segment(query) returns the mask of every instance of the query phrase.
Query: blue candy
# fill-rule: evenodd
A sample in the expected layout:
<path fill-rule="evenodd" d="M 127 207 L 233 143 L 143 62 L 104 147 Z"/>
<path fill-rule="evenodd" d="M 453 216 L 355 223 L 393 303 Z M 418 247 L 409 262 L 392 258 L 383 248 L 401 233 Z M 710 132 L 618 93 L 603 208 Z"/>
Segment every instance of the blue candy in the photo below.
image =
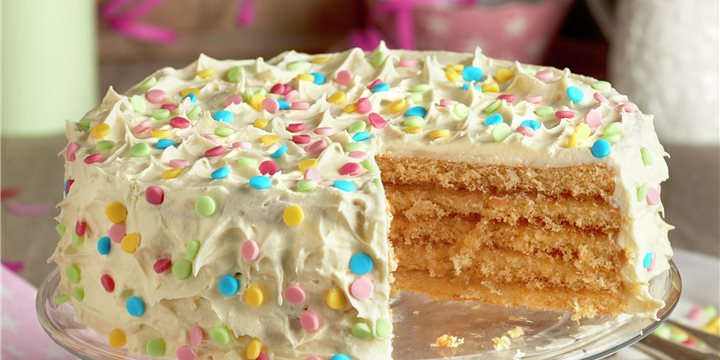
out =
<path fill-rule="evenodd" d="M 329 359 L 332 360 L 350 360 L 352 359 L 348 356 L 344 354 L 335 354 Z"/>
<path fill-rule="evenodd" d="M 171 139 L 159 139 L 156 144 L 156 148 L 161 149 L 165 149 L 171 146 L 176 146 L 176 142 Z"/>
<path fill-rule="evenodd" d="M 649 269 L 652 264 L 653 254 L 652 252 L 647 252 L 643 260 L 643 266 L 645 269 Z"/>
<path fill-rule="evenodd" d="M 489 126 L 496 125 L 502 122 L 503 122 L 503 118 L 501 114 L 496 114 L 489 115 L 484 121 L 484 125 Z"/>
<path fill-rule="evenodd" d="M 591 151 L 593 156 L 597 158 L 603 158 L 609 155 L 611 151 L 611 146 L 609 142 L 607 140 L 603 139 L 598 139 L 592 146 Z"/>
<path fill-rule="evenodd" d="M 366 131 L 362 131 L 353 135 L 352 138 L 355 141 L 361 141 L 368 140 L 371 136 L 372 135 L 368 132 Z"/>
<path fill-rule="evenodd" d="M 530 128 L 534 130 L 538 130 L 540 128 L 540 124 L 538 121 L 534 120 L 526 120 L 522 122 L 521 121 L 520 126 L 530 127 L 528 128 Z"/>
<path fill-rule="evenodd" d="M 110 252 L 111 246 L 111 239 L 107 236 L 105 236 L 98 239 L 97 248 L 99 254 L 102 255 L 106 255 Z"/>
<path fill-rule="evenodd" d="M 284 145 L 283 145 L 275 151 L 271 156 L 273 158 L 278 158 L 288 151 L 288 146 Z"/>
<path fill-rule="evenodd" d="M 221 294 L 227 297 L 233 296 L 238 292 L 240 284 L 238 280 L 232 275 L 225 275 L 221 277 L 218 283 L 218 289 Z"/>
<path fill-rule="evenodd" d="M 467 81 L 474 81 L 476 82 L 481 80 L 483 76 L 483 72 L 480 68 L 473 66 L 468 66 L 463 69 L 462 74 L 464 80 Z"/>
<path fill-rule="evenodd" d="M 375 93 L 378 92 L 386 91 L 390 89 L 390 85 L 386 83 L 380 83 L 376 85 L 371 89 L 371 92 Z"/>
<path fill-rule="evenodd" d="M 347 180 L 335 180 L 333 184 L 333 188 L 334 187 L 347 192 L 352 192 L 356 190 L 356 188 L 355 184 L 351 181 Z"/>
<path fill-rule="evenodd" d="M 197 102 L 197 98 L 196 94 L 192 93 L 190 93 L 183 98 L 183 99 L 187 98 L 188 99 L 193 103 L 195 103 Z"/>
<path fill-rule="evenodd" d="M 326 80 L 326 78 L 324 74 L 318 72 L 314 72 L 311 74 L 313 77 L 313 83 L 319 85 L 324 84 Z"/>
<path fill-rule="evenodd" d="M 581 102 L 584 98 L 584 93 L 578 88 L 574 86 L 569 86 L 566 91 L 568 96 L 568 97 L 572 102 L 577 103 Z"/>
<path fill-rule="evenodd" d="M 463 84 L 461 87 L 462 89 L 466 91 L 470 89 L 469 84 Z M 482 91 L 482 87 L 477 85 L 473 85 L 474 89 L 477 91 L 483 92 Z"/>
<path fill-rule="evenodd" d="M 231 123 L 234 119 L 234 118 L 233 114 L 229 111 L 225 110 L 220 110 L 213 113 L 213 119 L 214 119 L 218 121 L 222 121 L 227 123 Z"/>
<path fill-rule="evenodd" d="M 351 257 L 349 265 L 351 270 L 354 274 L 360 275 L 364 275 L 370 272 L 373 268 L 374 263 L 372 258 L 368 255 L 364 253 L 357 253 Z"/>
<path fill-rule="evenodd" d="M 212 179 L 218 180 L 226 178 L 230 173 L 230 168 L 226 166 L 216 169 L 218 170 L 213 171 L 211 175 Z"/>
<path fill-rule="evenodd" d="M 282 99 L 278 99 L 277 101 L 279 105 L 279 110 L 289 110 L 291 107 L 291 105 L 286 101 Z"/>
<path fill-rule="evenodd" d="M 143 315 L 145 311 L 145 305 L 143 301 L 140 297 L 136 296 L 131 296 L 133 297 L 128 298 L 125 305 L 127 311 L 131 316 L 135 317 L 139 317 Z"/>
<path fill-rule="evenodd" d="M 418 116 L 423 117 L 427 114 L 427 110 L 424 107 L 420 106 L 413 106 L 406 111 L 404 115 L 407 117 L 414 116 Z"/>
<path fill-rule="evenodd" d="M 254 176 L 249 179 L 249 183 L 251 187 L 261 190 L 270 188 L 272 184 L 272 182 L 270 178 L 266 176 L 261 175 L 259 176 Z"/>

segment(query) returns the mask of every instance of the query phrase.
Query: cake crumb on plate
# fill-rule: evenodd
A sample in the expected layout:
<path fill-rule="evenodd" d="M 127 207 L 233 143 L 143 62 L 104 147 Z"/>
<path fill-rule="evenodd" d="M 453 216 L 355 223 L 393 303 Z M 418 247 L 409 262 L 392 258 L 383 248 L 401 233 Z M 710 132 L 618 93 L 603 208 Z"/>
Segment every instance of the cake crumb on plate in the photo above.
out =
<path fill-rule="evenodd" d="M 494 348 L 499 351 L 501 350 L 505 350 L 509 349 L 511 342 L 510 338 L 507 338 L 509 337 L 502 335 L 504 336 L 492 338 L 492 342 L 494 343 Z"/>
<path fill-rule="evenodd" d="M 508 335 L 513 339 L 517 338 L 525 334 L 524 333 L 523 329 L 519 326 L 517 326 L 507 331 Z"/>
<path fill-rule="evenodd" d="M 436 339 L 435 343 L 434 343 L 429 346 L 434 347 L 456 348 L 464 343 L 464 337 L 458 337 L 447 334 L 444 334 Z"/>

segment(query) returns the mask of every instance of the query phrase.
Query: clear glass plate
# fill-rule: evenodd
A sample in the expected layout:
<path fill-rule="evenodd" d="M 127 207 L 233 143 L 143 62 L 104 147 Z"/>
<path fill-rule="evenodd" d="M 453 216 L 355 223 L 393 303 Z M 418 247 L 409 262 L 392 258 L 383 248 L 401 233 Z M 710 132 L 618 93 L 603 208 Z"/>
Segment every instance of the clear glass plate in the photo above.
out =
<path fill-rule="evenodd" d="M 675 264 L 671 262 L 669 270 L 651 280 L 650 293 L 664 300 L 666 306 L 657 313 L 659 321 L 627 315 L 609 316 L 573 321 L 569 313 L 483 305 L 471 302 L 433 301 L 422 295 L 410 292 L 401 292 L 392 305 L 394 320 L 393 358 L 397 360 L 482 359 L 505 359 L 520 356 L 525 359 L 600 359 L 634 343 L 648 335 L 670 315 L 678 301 L 681 290 L 681 278 Z M 111 348 L 107 343 L 106 337 L 75 321 L 69 304 L 54 305 L 53 299 L 58 292 L 59 275 L 56 269 L 40 286 L 36 302 L 39 321 L 44 329 L 54 341 L 81 359 L 129 359 L 134 360 L 157 359 L 135 354 L 129 354 L 126 349 Z M 513 340 L 508 350 L 496 351 L 491 338 L 507 335 L 507 331 L 521 325 L 525 334 Z M 431 347 L 438 337 L 445 334 L 463 338 L 465 343 L 455 348 Z"/>

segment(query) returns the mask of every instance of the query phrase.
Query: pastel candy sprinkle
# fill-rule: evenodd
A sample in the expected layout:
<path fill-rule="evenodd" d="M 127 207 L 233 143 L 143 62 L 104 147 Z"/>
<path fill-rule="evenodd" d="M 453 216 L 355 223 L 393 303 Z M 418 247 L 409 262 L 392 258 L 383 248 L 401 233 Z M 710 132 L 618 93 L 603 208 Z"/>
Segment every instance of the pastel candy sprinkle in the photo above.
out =
<path fill-rule="evenodd" d="M 66 160 L 69 161 L 74 161 L 76 158 L 76 153 L 79 148 L 80 148 L 79 144 L 70 142 L 67 146 L 66 153 Z"/>
<path fill-rule="evenodd" d="M 153 356 L 164 356 L 166 349 L 164 339 L 157 337 L 149 340 L 146 344 L 145 348 L 148 355 Z"/>
<path fill-rule="evenodd" d="M 519 126 L 515 131 L 527 137 L 531 137 L 534 136 L 534 132 L 535 132 L 532 128 L 525 126 Z"/>
<path fill-rule="evenodd" d="M 215 180 L 218 180 L 226 178 L 230 173 L 230 168 L 226 166 L 224 166 L 217 169 L 211 173 L 211 178 Z"/>
<path fill-rule="evenodd" d="M 602 113 L 600 109 L 599 108 L 595 108 L 590 110 L 585 114 L 584 119 L 585 123 L 593 129 L 597 129 L 602 123 Z"/>
<path fill-rule="evenodd" d="M 198 197 L 195 203 L 195 209 L 198 214 L 202 216 L 207 217 L 213 215 L 216 210 L 216 204 L 215 200 L 211 197 L 207 195 L 203 195 Z"/>
<path fill-rule="evenodd" d="M 161 205 L 164 201 L 164 191 L 158 186 L 149 186 L 145 192 L 145 197 L 147 202 L 153 205 Z"/>
<path fill-rule="evenodd" d="M 427 111 L 424 107 L 420 106 L 413 106 L 406 111 L 404 115 L 407 117 L 414 116 L 426 117 Z"/>
<path fill-rule="evenodd" d="M 284 295 L 285 299 L 291 304 L 297 305 L 301 304 L 305 301 L 306 295 L 304 291 L 300 286 L 296 285 L 292 285 L 285 288 Z"/>
<path fill-rule="evenodd" d="M 369 132 L 365 131 L 360 131 L 352 136 L 352 139 L 355 141 L 364 141 L 370 139 L 371 135 Z"/>
<path fill-rule="evenodd" d="M 553 74 L 551 70 L 546 69 L 544 70 L 538 71 L 535 75 L 536 78 L 544 82 L 548 82 L 552 80 L 553 78 Z"/>
<path fill-rule="evenodd" d="M 152 125 L 150 121 L 145 121 L 140 123 L 133 128 L 131 132 L 135 135 L 138 136 L 144 136 L 148 135 L 147 133 L 150 129 Z"/>
<path fill-rule="evenodd" d="M 174 276 L 179 279 L 182 280 L 189 278 L 192 272 L 192 261 L 185 259 L 180 259 L 174 262 L 173 262 L 171 270 Z"/>
<path fill-rule="evenodd" d="M 105 236 L 98 239 L 97 248 L 98 253 L 101 255 L 106 255 L 110 252 L 111 246 L 111 241 L 110 237 L 106 236 Z"/>
<path fill-rule="evenodd" d="M 84 299 L 84 294 L 85 296 L 84 289 L 81 287 L 73 287 L 71 290 L 72 295 L 76 300 L 81 301 Z"/>
<path fill-rule="evenodd" d="M 353 162 L 349 162 L 344 164 L 340 167 L 338 171 L 340 175 L 343 175 L 356 176 L 360 173 L 362 169 L 358 163 Z"/>
<path fill-rule="evenodd" d="M 106 292 L 113 292 L 115 287 L 114 279 L 108 274 L 103 274 L 100 279 L 102 287 L 103 287 Z"/>
<path fill-rule="evenodd" d="M 346 102 L 346 95 L 344 92 L 340 91 L 335 93 L 334 93 L 327 98 L 328 102 L 329 102 L 336 105 L 340 105 Z"/>
<path fill-rule="evenodd" d="M 224 296 L 229 297 L 235 295 L 239 290 L 240 283 L 237 278 L 232 275 L 225 275 L 220 278 L 217 285 L 220 293 Z"/>
<path fill-rule="evenodd" d="M 122 223 L 120 224 L 114 224 L 109 228 L 108 233 L 109 236 L 111 240 L 112 241 L 116 243 L 121 243 L 122 239 L 125 237 L 126 233 L 125 225 Z"/>
<path fill-rule="evenodd" d="M 575 117 L 575 113 L 573 111 L 567 110 L 560 110 L 555 112 L 555 117 L 559 119 L 568 119 L 573 118 Z"/>
<path fill-rule="evenodd" d="M 254 176 L 249 179 L 249 184 L 252 188 L 260 190 L 269 189 L 272 185 L 272 181 L 269 177 L 262 175 L 258 175 L 260 176 Z"/>
<path fill-rule="evenodd" d="M 124 252 L 129 253 L 135 253 L 140 245 L 141 238 L 139 233 L 132 233 L 130 234 L 126 234 L 121 241 L 121 248 Z"/>
<path fill-rule="evenodd" d="M 194 260 L 198 253 L 201 246 L 201 245 L 200 241 L 196 240 L 192 240 L 186 245 L 185 254 L 186 258 L 189 260 Z"/>
<path fill-rule="evenodd" d="M 255 261 L 258 257 L 260 252 L 260 248 L 256 242 L 252 240 L 245 240 L 241 245 L 241 252 L 244 259 L 248 261 Z"/>
<path fill-rule="evenodd" d="M 288 124 L 287 128 L 289 132 L 293 132 L 294 133 L 303 131 L 305 128 L 305 124 L 303 123 L 291 123 L 293 124 Z"/>
<path fill-rule="evenodd" d="M 141 90 L 147 90 L 151 88 L 157 83 L 157 79 L 153 76 L 146 78 L 139 86 Z"/>
<path fill-rule="evenodd" d="M 334 289 L 329 290 L 326 296 L 325 300 L 328 307 L 334 310 L 340 310 L 344 309 L 347 305 L 347 300 L 345 296 L 341 290 L 336 288 L 332 288 Z"/>
<path fill-rule="evenodd" d="M 336 354 L 329 358 L 331 359 L 328 360 L 352 360 L 348 355 L 342 354 Z"/>
<path fill-rule="evenodd" d="M 584 98 L 584 94 L 580 88 L 573 86 L 569 86 L 566 91 L 568 97 L 572 102 L 577 103 L 582 102 Z"/>
<path fill-rule="evenodd" d="M 603 158 L 609 155 L 611 151 L 611 146 L 609 142 L 607 140 L 603 139 L 599 139 L 595 141 L 595 142 L 592 146 L 591 151 L 593 156 L 597 158 Z"/>
<path fill-rule="evenodd" d="M 649 166 L 653 164 L 652 158 L 647 148 L 646 147 L 642 147 L 640 150 L 643 163 L 645 166 Z"/>
<path fill-rule="evenodd" d="M 115 146 L 115 142 L 111 140 L 101 140 L 96 144 L 95 149 L 98 152 L 102 152 L 107 151 L 111 149 Z"/>
<path fill-rule="evenodd" d="M 469 109 L 466 105 L 461 103 L 458 103 L 453 106 L 453 113 L 457 118 L 461 120 L 464 120 L 468 117 L 469 113 Z"/>
<path fill-rule="evenodd" d="M 215 135 L 222 137 L 226 137 L 234 133 L 234 131 L 232 128 L 226 127 L 217 127 L 214 132 Z"/>
<path fill-rule="evenodd" d="M 263 304 L 265 295 L 262 289 L 255 285 L 251 285 L 251 286 L 247 288 L 243 297 L 246 302 L 249 305 L 253 307 L 258 307 Z"/>
<path fill-rule="evenodd" d="M 181 117 L 175 117 L 170 120 L 170 125 L 174 128 L 183 129 L 187 128 L 191 125 L 189 120 L 185 118 Z"/>
<path fill-rule="evenodd" d="M 278 101 L 272 98 L 268 97 L 264 99 L 263 98 L 261 105 L 264 110 L 272 114 L 276 113 L 279 109 L 279 105 Z"/>
<path fill-rule="evenodd" d="M 154 272 L 160 274 L 165 272 L 170 269 L 172 265 L 172 261 L 170 259 L 166 258 L 162 258 L 158 260 L 153 264 L 153 268 Z"/>
<path fill-rule="evenodd" d="M 311 142 L 311 138 L 309 134 L 300 134 L 298 135 L 293 135 L 291 139 L 295 144 L 300 144 L 300 145 L 304 144 L 308 144 Z"/>
<path fill-rule="evenodd" d="M 391 320 L 387 318 L 380 318 L 376 320 L 375 327 L 375 334 L 377 338 L 384 339 L 388 338 L 391 336 L 393 328 Z"/>
<path fill-rule="evenodd" d="M 304 213 L 303 209 L 299 206 L 295 205 L 292 205 L 285 208 L 283 214 L 283 220 L 287 226 L 293 227 L 298 226 L 303 222 L 304 218 Z"/>
<path fill-rule="evenodd" d="M 132 95 L 130 99 L 131 106 L 133 107 L 134 112 L 141 113 L 145 112 L 146 108 L 146 102 L 142 95 Z"/>
<path fill-rule="evenodd" d="M 656 205 L 660 204 L 661 200 L 661 196 L 660 189 L 659 187 L 657 188 L 648 188 L 647 190 L 646 197 L 646 201 L 648 205 Z"/>
<path fill-rule="evenodd" d="M 335 130 L 333 128 L 329 127 L 317 127 L 313 132 L 318 135 L 325 136 L 330 136 L 334 134 L 335 132 Z"/>
<path fill-rule="evenodd" d="M 498 124 L 503 122 L 503 118 L 501 114 L 496 113 L 489 116 L 484 120 L 484 125 L 489 126 L 497 125 Z"/>
<path fill-rule="evenodd" d="M 258 165 L 258 161 L 255 159 L 247 157 L 241 157 L 236 160 L 236 164 L 242 167 L 250 167 L 250 168 L 259 166 Z"/>
<path fill-rule="evenodd" d="M 368 98 L 359 98 L 355 105 L 356 107 L 356 111 L 361 114 L 365 114 L 371 111 L 372 107 L 372 104 Z"/>
<path fill-rule="evenodd" d="M 146 143 L 139 143 L 132 146 L 131 145 L 130 152 L 130 156 L 139 158 L 142 157 L 146 157 L 150 155 L 150 146 Z"/>
<path fill-rule="evenodd" d="M 364 340 L 370 339 L 372 336 L 372 332 L 368 324 L 367 324 L 363 322 L 359 322 L 354 324 L 351 326 L 351 332 L 354 337 Z"/>
<path fill-rule="evenodd" d="M 509 125 L 505 123 L 500 123 L 494 127 L 492 131 L 492 136 L 495 142 L 501 142 L 506 138 L 512 133 L 512 131 Z"/>
<path fill-rule="evenodd" d="M 602 134 L 603 138 L 610 142 L 610 143 L 614 143 L 622 139 L 623 133 L 623 126 L 621 122 L 615 122 L 609 124 L 603 129 Z"/>
<path fill-rule="evenodd" d="M 514 76 L 514 72 L 511 70 L 506 68 L 502 68 L 497 70 L 494 76 L 494 79 L 500 83 L 504 83 L 505 82 Z"/>
<path fill-rule="evenodd" d="M 320 327 L 320 321 L 319 317 L 316 313 L 311 310 L 306 310 L 301 313 L 300 318 L 300 323 L 304 330 L 310 332 L 317 331 Z"/>
<path fill-rule="evenodd" d="M 204 156 L 207 157 L 215 157 L 220 156 L 225 154 L 226 152 L 225 148 L 221 145 L 219 145 L 205 151 Z"/>
<path fill-rule="evenodd" d="M 124 222 L 127 216 L 127 209 L 122 203 L 118 202 L 111 202 L 106 208 L 105 213 L 108 218 L 111 222 L 115 224 Z"/>
<path fill-rule="evenodd" d="M 180 360 L 196 360 L 197 358 L 197 350 L 191 346 L 189 345 L 182 345 L 177 348 L 176 353 L 176 357 Z"/>
<path fill-rule="evenodd" d="M 622 103 L 624 104 L 620 104 L 616 109 L 616 111 L 621 112 L 626 112 L 631 113 L 636 111 L 638 109 L 637 108 L 634 104 L 630 103 Z"/>
<path fill-rule="evenodd" d="M 386 91 L 390 89 L 390 84 L 386 83 L 379 83 L 371 88 L 371 92 L 375 93 L 380 92 Z"/>
<path fill-rule="evenodd" d="M 252 360 L 257 360 L 261 357 L 262 343 L 256 339 L 252 339 L 248 344 L 246 351 L 246 355 L 247 359 Z"/>
<path fill-rule="evenodd" d="M 526 96 L 522 99 L 525 101 L 532 104 L 538 104 L 542 102 L 543 101 L 543 97 L 540 95 L 528 95 L 530 96 Z"/>
<path fill-rule="evenodd" d="M 286 66 L 287 70 L 292 71 L 301 71 L 306 69 L 310 67 L 311 66 L 310 62 L 297 60 L 298 61 L 293 61 L 289 62 Z"/>
<path fill-rule="evenodd" d="M 229 123 L 233 121 L 234 120 L 234 116 L 233 115 L 230 111 L 224 110 L 220 110 L 215 112 L 214 112 L 212 116 L 215 120 Z"/>
<path fill-rule="evenodd" d="M 154 109 L 151 114 L 151 115 L 155 120 L 162 121 L 169 119 L 169 118 L 171 114 L 169 110 L 160 108 L 158 109 Z"/>
<path fill-rule="evenodd" d="M 596 81 L 591 84 L 591 87 L 595 90 L 602 92 L 606 92 L 611 89 L 611 85 L 609 82 L 605 81 Z"/>
<path fill-rule="evenodd" d="M 202 342 L 204 340 L 205 336 L 203 329 L 199 326 L 197 325 L 193 325 L 188 331 L 188 337 L 191 345 L 194 346 L 199 346 Z"/>
<path fill-rule="evenodd" d="M 156 143 L 156 147 L 159 149 L 165 149 L 172 146 L 176 146 L 176 144 L 174 140 L 170 139 L 161 139 Z"/>
<path fill-rule="evenodd" d="M 145 304 L 141 298 L 137 296 L 132 296 L 126 300 L 125 304 L 126 310 L 131 316 L 135 317 L 139 317 L 143 315 L 145 311 Z"/>
<path fill-rule="evenodd" d="M 77 264 L 72 264 L 68 266 L 67 266 L 65 270 L 65 274 L 67 279 L 72 283 L 79 283 L 79 282 L 81 278 L 81 271 Z"/>
<path fill-rule="evenodd" d="M 100 123 L 92 128 L 91 131 L 91 136 L 95 139 L 101 139 L 110 134 L 111 130 L 110 126 L 108 124 L 104 123 Z"/>
<path fill-rule="evenodd" d="M 360 120 L 353 122 L 346 130 L 350 133 L 356 133 L 365 130 L 366 126 L 365 122 L 361 120 Z"/>
<path fill-rule="evenodd" d="M 313 180 L 307 179 L 302 179 L 304 180 L 299 180 L 296 185 L 296 187 L 297 191 L 302 192 L 308 192 L 312 191 L 317 188 L 317 184 L 318 183 Z"/>
<path fill-rule="evenodd" d="M 60 223 L 58 223 L 55 227 L 56 232 L 57 232 L 60 237 L 63 237 L 66 231 L 66 227 L 64 224 Z"/>
<path fill-rule="evenodd" d="M 349 263 L 350 270 L 355 274 L 360 275 L 364 275 L 372 271 L 374 263 L 372 257 L 371 257 L 365 253 L 357 253 L 352 256 Z"/>
<path fill-rule="evenodd" d="M 483 76 L 483 72 L 480 68 L 473 66 L 466 66 L 462 71 L 462 76 L 465 81 L 472 81 L 477 82 L 481 80 Z"/>
<path fill-rule="evenodd" d="M 382 65 L 385 61 L 388 55 L 384 52 L 380 51 L 380 49 L 378 49 L 373 52 L 371 59 L 371 65 L 376 68 Z"/>
<path fill-rule="evenodd" d="M 258 168 L 258 169 L 262 175 L 273 175 L 279 171 L 279 169 L 276 163 L 271 160 L 266 160 L 262 162 L 261 162 Z"/>
<path fill-rule="evenodd" d="M 492 114 L 496 112 L 502 105 L 502 100 L 496 100 L 483 109 L 483 112 L 487 114 Z"/>
<path fill-rule="evenodd" d="M 373 293 L 374 287 L 371 280 L 367 276 L 362 276 L 351 283 L 350 292 L 352 296 L 359 300 L 365 300 L 371 297 L 372 293 Z"/>
<path fill-rule="evenodd" d="M 349 71 L 345 70 L 342 70 L 337 73 L 335 80 L 336 82 L 342 85 L 346 85 L 350 83 L 352 80 L 352 75 Z"/>
<path fill-rule="evenodd" d="M 89 165 L 92 164 L 98 163 L 104 161 L 102 154 L 98 153 L 96 153 L 88 156 L 84 159 L 84 163 Z"/>
<path fill-rule="evenodd" d="M 346 192 L 352 192 L 356 190 L 356 186 L 352 181 L 346 180 L 335 180 L 333 183 L 333 187 L 337 188 Z"/>
<path fill-rule="evenodd" d="M 108 342 L 110 346 L 114 348 L 118 348 L 126 345 L 126 337 L 123 331 L 119 329 L 116 328 L 111 331 L 108 335 Z"/>
<path fill-rule="evenodd" d="M 227 73 L 227 81 L 235 83 L 239 81 L 240 76 L 244 71 L 243 67 L 237 66 L 233 66 L 235 67 L 230 68 Z"/>
<path fill-rule="evenodd" d="M 535 120 L 525 120 L 521 122 L 519 126 L 523 126 L 531 128 L 533 130 L 538 130 L 540 127 L 541 126 L 539 122 Z"/>
<path fill-rule="evenodd" d="M 643 260 L 643 267 L 648 270 L 652 270 L 651 268 L 653 264 L 654 256 L 655 255 L 651 252 L 647 252 L 644 257 Z"/>
<path fill-rule="evenodd" d="M 538 116 L 541 117 L 545 117 L 553 114 L 554 113 L 554 109 L 550 106 L 539 106 L 535 109 L 534 113 Z"/>
<path fill-rule="evenodd" d="M 75 226 L 75 234 L 78 236 L 84 236 L 87 229 L 87 224 L 85 221 L 77 220 Z"/>
<path fill-rule="evenodd" d="M 271 157 L 275 159 L 279 158 L 280 157 L 287 152 L 288 148 L 288 146 L 286 145 L 282 145 L 275 151 L 271 154 Z"/>

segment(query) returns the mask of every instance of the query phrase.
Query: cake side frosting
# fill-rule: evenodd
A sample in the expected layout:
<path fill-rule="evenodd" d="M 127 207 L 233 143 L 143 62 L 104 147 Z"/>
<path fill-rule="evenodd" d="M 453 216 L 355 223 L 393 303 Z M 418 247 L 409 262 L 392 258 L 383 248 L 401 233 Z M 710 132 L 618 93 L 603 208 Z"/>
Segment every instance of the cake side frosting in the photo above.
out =
<path fill-rule="evenodd" d="M 560 70 L 486 58 L 479 50 L 474 54 L 388 50 L 383 46 L 371 54 L 355 49 L 335 54 L 313 55 L 287 52 L 269 60 L 219 61 L 203 56 L 185 69 L 161 69 L 121 96 L 110 89 L 99 107 L 89 112 L 81 123 L 68 123 L 66 155 L 66 194 L 58 220 L 64 233 L 53 258 L 63 270 L 62 289 L 73 295 L 76 315 L 81 321 L 105 333 L 120 328 L 133 352 L 148 353 L 150 341 L 161 337 L 168 356 L 178 350 L 217 356 L 243 356 L 257 350 L 278 359 L 320 355 L 346 354 L 355 358 L 390 358 L 390 315 L 388 309 L 392 263 L 387 237 L 385 197 L 373 156 L 426 157 L 453 161 L 538 167 L 561 167 L 592 163 L 606 164 L 617 176 L 613 201 L 627 217 L 618 239 L 629 257 L 624 273 L 635 296 L 627 311 L 652 316 L 662 303 L 648 294 L 648 279 L 667 269 L 671 251 L 667 237 L 668 225 L 660 218 L 659 184 L 668 177 L 664 150 L 657 140 L 650 116 L 644 115 L 608 84 Z M 198 324 L 212 340 L 196 346 L 188 333 Z M 129 313 L 137 311 L 135 296 L 146 306 L 138 317 Z"/>

